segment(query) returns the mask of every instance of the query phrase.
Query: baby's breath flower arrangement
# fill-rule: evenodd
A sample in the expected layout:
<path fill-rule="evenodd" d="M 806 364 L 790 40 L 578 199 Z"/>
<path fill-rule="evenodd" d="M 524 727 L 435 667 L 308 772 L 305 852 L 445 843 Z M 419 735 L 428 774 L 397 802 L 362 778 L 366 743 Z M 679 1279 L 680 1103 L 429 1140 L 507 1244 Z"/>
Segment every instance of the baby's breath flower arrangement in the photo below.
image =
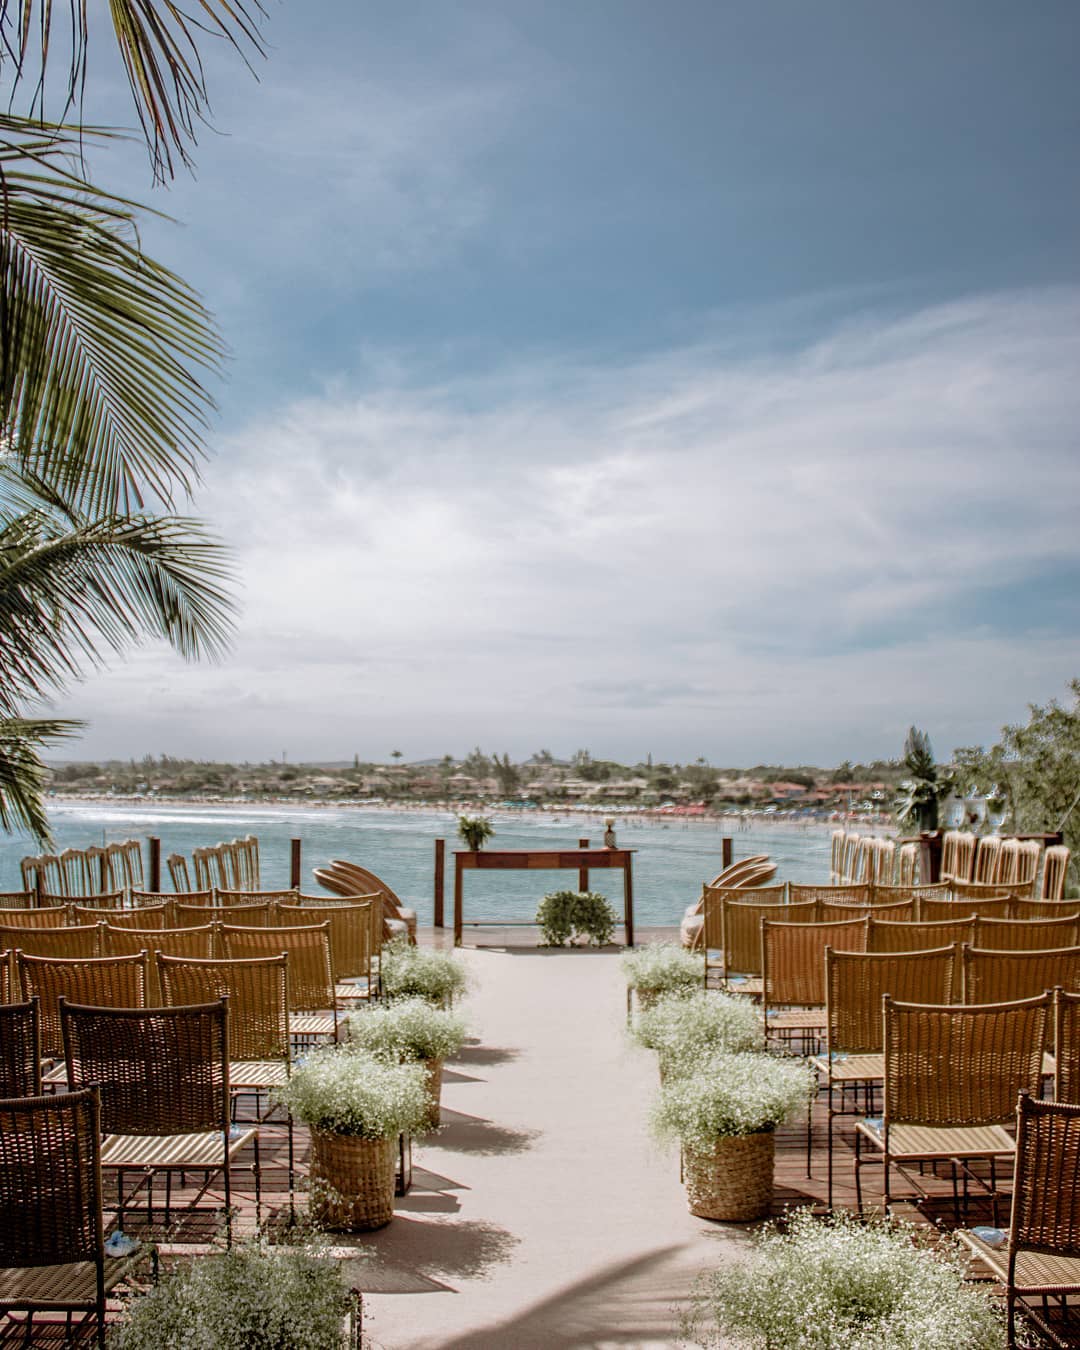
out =
<path fill-rule="evenodd" d="M 410 997 L 360 1010 L 350 1015 L 347 1025 L 350 1044 L 388 1062 L 445 1059 L 459 1051 L 467 1036 L 467 1026 L 461 1017 L 437 1007 L 420 997 Z"/>
<path fill-rule="evenodd" d="M 418 1127 L 426 1110 L 424 1070 L 418 1063 L 390 1063 L 345 1044 L 314 1051 L 294 1067 L 286 1083 L 274 1091 L 272 1099 L 313 1129 L 329 1134 L 353 1136 L 371 1140 L 386 1140 Z"/>
<path fill-rule="evenodd" d="M 383 993 L 389 1000 L 417 996 L 435 1004 L 451 1004 L 455 997 L 464 993 L 468 985 L 468 973 L 463 963 L 451 953 L 415 947 L 402 937 L 383 946 L 380 962 L 380 974 Z"/>
<path fill-rule="evenodd" d="M 934 1247 L 918 1245 L 916 1233 L 908 1226 L 879 1221 L 862 1222 L 839 1211 L 825 1221 L 815 1219 L 808 1209 L 791 1215 L 783 1229 L 772 1225 L 756 1239 L 752 1255 L 709 1274 L 700 1282 L 682 1329 L 684 1340 L 703 1348 L 734 1344 L 753 1350 L 923 1350 L 1001 1350 L 1006 1344 L 1004 1319 L 981 1288 L 965 1283 L 966 1261 L 957 1244 L 934 1233 Z"/>
<path fill-rule="evenodd" d="M 765 1038 L 759 1011 L 747 1000 L 716 991 L 701 990 L 690 996 L 667 993 L 641 1013 L 631 1034 L 638 1043 L 659 1053 L 662 1079 L 690 1072 L 705 1059 L 718 1052 L 743 1052 L 765 1048 Z"/>
<path fill-rule="evenodd" d="M 704 970 L 704 958 L 702 953 L 688 951 L 675 943 L 651 943 L 622 955 L 621 964 L 628 986 L 638 994 L 639 1001 L 645 1006 L 662 994 L 691 994 L 703 990 Z"/>
<path fill-rule="evenodd" d="M 346 1323 L 353 1303 L 343 1281 L 341 1263 L 316 1247 L 284 1248 L 254 1242 L 235 1244 L 231 1250 L 203 1257 L 162 1278 L 148 1293 L 134 1298 L 108 1336 L 109 1350 L 343 1350 L 347 1342 Z"/>
<path fill-rule="evenodd" d="M 687 1151 L 708 1152 L 718 1139 L 771 1131 L 808 1104 L 812 1073 L 804 1061 L 759 1053 L 718 1054 L 703 1063 L 694 1073 L 668 1079 L 662 1086 L 650 1119 L 657 1137 L 678 1140 Z"/>

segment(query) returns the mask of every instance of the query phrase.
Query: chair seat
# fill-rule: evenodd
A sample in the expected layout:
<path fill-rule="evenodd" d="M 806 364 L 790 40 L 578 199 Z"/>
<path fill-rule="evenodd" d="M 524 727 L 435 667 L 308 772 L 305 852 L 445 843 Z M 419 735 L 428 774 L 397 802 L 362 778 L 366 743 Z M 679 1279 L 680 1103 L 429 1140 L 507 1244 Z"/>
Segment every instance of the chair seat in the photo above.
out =
<path fill-rule="evenodd" d="M 335 1032 L 335 1020 L 332 1014 L 312 1013 L 292 1013 L 289 1017 L 289 1026 L 290 1034 L 294 1036 L 333 1036 Z"/>
<path fill-rule="evenodd" d="M 335 996 L 339 1001 L 346 1000 L 370 999 L 373 995 L 373 991 L 367 980 L 362 977 L 352 979 L 345 979 L 335 984 Z"/>
<path fill-rule="evenodd" d="M 96 1269 L 92 1261 L 67 1264 L 22 1268 L 0 1268 L 0 1307 L 17 1308 L 26 1302 L 44 1310 L 60 1310 L 85 1305 L 92 1307 L 96 1304 L 97 1292 Z M 119 1282 L 133 1263 L 145 1253 L 137 1252 L 129 1256 L 104 1260 L 104 1283 L 107 1292 Z"/>
<path fill-rule="evenodd" d="M 1004 1155 L 1011 1156 L 1015 1153 L 1015 1140 L 1005 1127 L 1000 1125 L 960 1126 L 936 1126 L 912 1124 L 891 1125 L 889 1132 L 889 1154 L 893 1159 L 970 1158 Z M 874 1120 L 857 1121 L 856 1129 L 880 1148 L 884 1147 L 883 1131 Z"/>
<path fill-rule="evenodd" d="M 222 1164 L 222 1133 L 217 1131 L 190 1134 L 134 1136 L 109 1135 L 102 1142 L 101 1167 L 117 1170 L 144 1168 L 202 1169 L 219 1168 Z M 257 1131 L 253 1128 L 232 1127 L 229 1134 L 228 1153 L 230 1158 L 255 1138 Z"/>
<path fill-rule="evenodd" d="M 67 1088 L 67 1073 L 66 1064 L 62 1059 L 43 1072 L 42 1077 L 43 1085 L 48 1086 L 58 1085 Z"/>
<path fill-rule="evenodd" d="M 838 1058 L 830 1060 L 823 1056 L 810 1056 L 810 1063 L 814 1069 L 830 1077 L 833 1083 L 869 1082 L 884 1080 L 884 1054 L 872 1053 L 851 1054 L 842 1059 Z"/>
<path fill-rule="evenodd" d="M 1016 1254 L 1015 1285 L 1019 1291 L 1035 1294 L 1062 1292 L 1073 1290 L 1080 1291 L 1080 1256 L 1066 1256 L 1020 1249 Z M 972 1231 L 961 1231 L 956 1234 L 971 1251 L 980 1257 L 1002 1284 L 1008 1283 L 1008 1248 L 1007 1243 L 998 1248 L 991 1248 Z"/>
<path fill-rule="evenodd" d="M 280 1086 L 284 1086 L 288 1079 L 288 1065 L 279 1059 L 270 1061 L 241 1061 L 231 1062 L 229 1066 L 229 1082 L 231 1091 L 249 1091 Z"/>
<path fill-rule="evenodd" d="M 770 1012 L 765 1021 L 767 1031 L 794 1029 L 823 1029 L 827 1025 L 824 1009 L 795 1009 Z"/>
<path fill-rule="evenodd" d="M 728 977 L 726 984 L 727 991 L 734 994 L 744 994 L 750 996 L 760 996 L 763 992 L 763 979 L 758 976 L 746 976 L 736 975 Z"/>

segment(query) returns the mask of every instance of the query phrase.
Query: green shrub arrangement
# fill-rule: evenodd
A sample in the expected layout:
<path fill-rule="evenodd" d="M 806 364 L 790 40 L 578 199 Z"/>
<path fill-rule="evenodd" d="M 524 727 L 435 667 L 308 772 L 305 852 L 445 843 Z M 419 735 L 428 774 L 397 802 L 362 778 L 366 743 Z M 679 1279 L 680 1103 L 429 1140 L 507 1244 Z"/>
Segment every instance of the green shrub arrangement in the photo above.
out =
<path fill-rule="evenodd" d="M 759 1010 L 747 1000 L 720 992 L 702 990 L 690 995 L 666 994 L 641 1013 L 631 1034 L 640 1045 L 658 1051 L 662 1077 L 683 1075 L 691 1072 L 718 1052 L 736 1053 L 763 1049 L 766 1042 Z"/>
<path fill-rule="evenodd" d="M 282 1248 L 250 1243 L 235 1245 L 230 1251 L 197 1258 L 191 1265 L 167 1275 L 146 1294 L 134 1298 L 108 1335 L 109 1350 L 342 1350 L 349 1343 L 344 1324 L 353 1302 L 343 1280 L 340 1262 L 314 1247 Z"/>
<path fill-rule="evenodd" d="M 536 921 L 541 930 L 542 946 L 563 946 L 581 937 L 602 946 L 610 942 L 614 932 L 616 918 L 606 897 L 596 893 L 565 890 L 546 894 L 537 910 Z"/>
<path fill-rule="evenodd" d="M 704 974 L 704 957 L 702 953 L 688 951 L 679 945 L 671 943 L 651 943 L 623 955 L 621 964 L 628 986 L 642 996 L 651 998 L 664 994 L 690 994 L 703 990 Z"/>
<path fill-rule="evenodd" d="M 934 1350 L 1001 1350 L 1006 1344 L 1004 1319 L 985 1293 L 964 1281 L 966 1262 L 957 1244 L 934 1233 L 935 1248 L 915 1245 L 913 1229 L 881 1221 L 861 1222 L 839 1211 L 826 1221 L 815 1220 L 808 1209 L 789 1217 L 785 1231 L 772 1225 L 761 1233 L 748 1260 L 734 1262 L 702 1278 L 681 1331 L 690 1344 L 712 1348 L 734 1344 L 753 1350 Z"/>
<path fill-rule="evenodd" d="M 428 1107 L 424 1067 L 417 1063 L 388 1063 L 346 1043 L 315 1050 L 294 1066 L 286 1083 L 272 1093 L 273 1102 L 284 1106 L 296 1119 L 325 1132 L 379 1140 L 417 1129 L 424 1119 Z"/>
<path fill-rule="evenodd" d="M 658 1138 L 677 1140 L 688 1150 L 706 1154 L 718 1139 L 770 1131 L 806 1107 L 810 1094 L 812 1069 L 802 1060 L 752 1052 L 717 1055 L 692 1074 L 665 1079 L 651 1114 L 651 1125 Z"/>
<path fill-rule="evenodd" d="M 389 1062 L 445 1059 L 459 1051 L 467 1036 L 466 1024 L 462 1018 L 432 1005 L 424 998 L 412 997 L 360 1010 L 350 1016 L 347 1023 L 348 1033 L 351 1044 Z"/>
<path fill-rule="evenodd" d="M 494 828 L 490 820 L 484 817 L 469 817 L 461 814 L 458 818 L 458 835 L 470 850 L 476 851 L 482 849 L 484 842 L 495 834 Z"/>
<path fill-rule="evenodd" d="M 380 962 L 380 974 L 383 993 L 389 999 L 420 997 L 434 1004 L 450 1004 L 455 997 L 463 993 L 468 985 L 468 973 L 463 963 L 451 953 L 414 947 L 403 937 L 383 946 Z"/>

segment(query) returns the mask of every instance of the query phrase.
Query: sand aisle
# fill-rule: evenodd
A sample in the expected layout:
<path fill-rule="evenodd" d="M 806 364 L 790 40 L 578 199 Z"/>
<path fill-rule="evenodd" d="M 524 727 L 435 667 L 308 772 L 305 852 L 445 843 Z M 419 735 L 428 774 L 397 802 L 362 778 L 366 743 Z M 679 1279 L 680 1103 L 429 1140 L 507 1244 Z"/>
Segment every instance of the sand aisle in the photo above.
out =
<path fill-rule="evenodd" d="M 674 1344 L 675 1311 L 697 1272 L 730 1256 L 742 1233 L 688 1215 L 675 1156 L 661 1151 L 649 1138 L 644 1115 L 657 1083 L 654 1055 L 629 1047 L 624 1035 L 625 993 L 616 954 L 468 951 L 478 987 L 463 1005 L 477 1041 L 447 1070 L 443 1096 L 443 1130 L 416 1148 L 414 1188 L 398 1205 L 392 1225 L 369 1240 L 376 1256 L 355 1274 L 365 1294 L 367 1344 L 389 1350 L 432 1350 L 436 1347 L 654 1347 Z"/>

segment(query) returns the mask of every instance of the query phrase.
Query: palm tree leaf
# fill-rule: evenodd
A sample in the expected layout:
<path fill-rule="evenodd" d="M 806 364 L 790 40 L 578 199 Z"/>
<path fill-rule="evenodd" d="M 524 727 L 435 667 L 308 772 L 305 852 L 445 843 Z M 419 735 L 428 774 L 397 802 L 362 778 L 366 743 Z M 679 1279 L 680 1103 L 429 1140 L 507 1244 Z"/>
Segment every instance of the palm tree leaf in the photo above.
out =
<path fill-rule="evenodd" d="M 134 229 L 138 207 L 98 190 L 66 166 L 73 140 L 65 129 L 55 129 L 52 142 L 18 119 L 0 118 L 0 433 L 22 469 L 56 486 L 88 516 L 142 508 L 144 489 L 169 506 L 176 486 L 190 493 L 203 452 L 203 435 L 213 403 L 198 374 L 217 367 L 224 351 L 209 315 L 194 292 L 174 274 L 141 253 Z"/>
<path fill-rule="evenodd" d="M 82 724 L 75 721 L 50 719 L 0 718 L 0 828 L 9 833 L 20 828 L 30 832 L 43 845 L 52 841 L 43 797 L 49 773 L 38 754 L 40 747 L 77 734 Z"/>

